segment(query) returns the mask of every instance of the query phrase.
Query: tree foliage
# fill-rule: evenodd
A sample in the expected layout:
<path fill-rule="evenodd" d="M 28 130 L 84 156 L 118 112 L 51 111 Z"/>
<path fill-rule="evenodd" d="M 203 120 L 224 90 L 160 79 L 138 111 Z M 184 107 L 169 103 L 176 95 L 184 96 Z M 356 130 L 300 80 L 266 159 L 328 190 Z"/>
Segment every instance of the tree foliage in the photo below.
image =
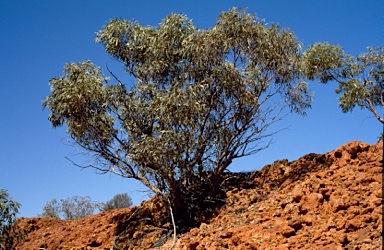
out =
<path fill-rule="evenodd" d="M 60 202 L 59 202 L 55 199 L 51 199 L 53 200 L 48 201 L 43 208 L 43 214 L 40 216 L 44 217 L 59 218 L 60 218 L 60 213 L 61 209 Z"/>
<path fill-rule="evenodd" d="M 95 209 L 100 209 L 102 203 L 92 201 L 89 196 L 74 196 L 70 198 L 62 199 L 59 201 L 53 199 L 46 204 L 43 209 L 43 214 L 40 216 L 44 217 L 61 218 L 70 220 L 75 219 L 80 219 L 94 214 Z"/>
<path fill-rule="evenodd" d="M 95 40 L 105 47 L 106 52 L 122 63 L 127 73 L 137 79 L 133 85 L 124 84 L 110 71 L 117 84 L 113 84 L 102 73 L 100 68 L 88 61 L 66 64 L 62 76 L 50 80 L 51 92 L 42 105 L 50 110 L 49 119 L 54 127 L 65 125 L 74 142 L 95 157 L 95 164 L 89 166 L 103 173 L 111 172 L 124 177 L 138 179 L 158 196 L 170 201 L 177 217 L 198 222 L 200 212 L 213 206 L 222 193 L 221 185 L 223 173 L 235 159 L 256 153 L 270 145 L 265 139 L 275 133 L 266 129 L 281 119 L 281 112 L 286 107 L 299 114 L 305 114 L 305 109 L 310 107 L 312 97 L 301 77 L 302 56 L 300 44 L 292 32 L 275 25 L 266 25 L 253 15 L 237 9 L 221 13 L 214 27 L 205 30 L 197 29 L 185 15 L 170 14 L 157 27 L 143 26 L 135 21 L 113 19 L 98 32 Z"/>
<path fill-rule="evenodd" d="M 344 52 L 340 46 L 331 45 L 326 43 L 317 43 L 304 52 L 305 72 L 310 80 L 319 79 L 322 83 L 326 83 L 330 81 L 335 81 L 339 84 L 336 93 L 341 95 L 339 98 L 339 105 L 344 113 L 351 111 L 357 106 L 363 109 L 367 109 L 374 114 L 379 121 L 384 124 L 384 116 L 377 110 L 384 110 L 384 47 L 368 47 L 368 52 L 362 54 L 356 57 L 356 58 Z"/>
<path fill-rule="evenodd" d="M 0 249 L 8 250 L 15 249 L 15 244 L 23 241 L 25 237 L 25 232 L 16 225 L 17 219 L 18 209 L 20 208 L 20 204 L 9 197 L 9 193 L 6 190 L 0 189 Z"/>
<path fill-rule="evenodd" d="M 129 197 L 127 193 L 122 193 L 124 194 L 117 194 L 110 200 L 105 203 L 102 204 L 101 209 L 103 211 L 108 211 L 114 209 L 127 208 L 131 206 L 132 206 L 132 201 L 131 197 Z"/>

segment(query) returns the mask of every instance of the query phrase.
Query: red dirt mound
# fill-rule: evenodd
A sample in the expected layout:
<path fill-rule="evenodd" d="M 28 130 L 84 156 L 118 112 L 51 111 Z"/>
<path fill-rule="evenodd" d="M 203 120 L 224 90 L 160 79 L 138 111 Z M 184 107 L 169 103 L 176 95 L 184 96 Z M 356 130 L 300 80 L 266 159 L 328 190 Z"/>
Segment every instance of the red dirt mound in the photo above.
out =
<path fill-rule="evenodd" d="M 293 162 L 285 160 L 275 162 L 258 171 L 248 174 L 234 175 L 234 178 L 242 178 L 246 182 L 253 182 L 254 188 L 235 188 L 228 191 L 225 205 L 219 209 L 209 221 L 178 236 L 174 246 L 174 249 L 315 249 L 382 249 L 382 193 L 383 147 L 382 142 L 372 145 L 356 142 L 351 142 L 323 155 L 309 154 Z M 28 232 L 28 239 L 16 248 L 21 250 L 52 249 L 169 249 L 173 243 L 171 227 L 167 209 L 155 198 L 141 203 L 141 206 L 102 213 L 79 220 L 62 220 L 46 218 L 21 218 L 18 224 Z"/>

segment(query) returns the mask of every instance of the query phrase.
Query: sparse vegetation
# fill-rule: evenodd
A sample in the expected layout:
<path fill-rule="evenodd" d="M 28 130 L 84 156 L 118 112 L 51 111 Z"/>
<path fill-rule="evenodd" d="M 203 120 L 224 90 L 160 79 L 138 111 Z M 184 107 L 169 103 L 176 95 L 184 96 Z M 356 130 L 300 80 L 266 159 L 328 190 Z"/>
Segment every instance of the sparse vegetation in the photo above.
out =
<path fill-rule="evenodd" d="M 89 196 L 74 196 L 70 198 L 62 199 L 59 201 L 53 199 L 44 206 L 43 211 L 42 217 L 47 217 L 67 219 L 69 220 L 74 219 L 78 219 L 86 217 L 94 214 L 95 210 L 100 209 L 102 203 L 92 201 Z"/>

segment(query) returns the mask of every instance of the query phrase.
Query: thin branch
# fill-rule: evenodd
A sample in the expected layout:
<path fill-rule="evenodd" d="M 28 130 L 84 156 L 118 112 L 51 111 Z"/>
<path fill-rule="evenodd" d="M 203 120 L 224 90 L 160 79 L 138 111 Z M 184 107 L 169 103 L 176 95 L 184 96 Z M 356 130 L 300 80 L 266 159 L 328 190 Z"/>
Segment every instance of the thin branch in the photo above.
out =
<path fill-rule="evenodd" d="M 176 241 L 176 226 L 173 213 L 172 206 L 170 201 L 168 197 L 167 199 L 168 203 L 169 203 L 169 207 L 172 221 L 174 233 L 173 240 L 173 242 L 170 248 L 170 250 L 172 250 L 174 248 Z"/>
<path fill-rule="evenodd" d="M 123 84 L 122 83 L 113 72 L 109 69 L 108 64 L 106 64 L 107 71 L 108 71 L 119 84 Z"/>

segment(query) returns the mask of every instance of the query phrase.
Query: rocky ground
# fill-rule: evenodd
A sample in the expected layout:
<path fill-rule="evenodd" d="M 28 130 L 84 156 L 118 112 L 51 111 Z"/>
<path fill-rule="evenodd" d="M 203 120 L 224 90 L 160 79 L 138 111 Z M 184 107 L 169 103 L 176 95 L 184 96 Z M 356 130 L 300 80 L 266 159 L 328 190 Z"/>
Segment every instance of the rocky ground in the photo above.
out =
<path fill-rule="evenodd" d="M 293 162 L 285 160 L 277 161 L 256 172 L 233 176 L 245 183 L 253 182 L 252 189 L 245 185 L 227 191 L 226 204 L 217 210 L 211 219 L 190 231 L 179 234 L 174 243 L 167 209 L 155 198 L 144 202 L 140 206 L 101 213 L 79 220 L 63 220 L 47 218 L 21 218 L 18 224 L 28 232 L 28 239 L 16 248 L 21 250 L 52 249 L 70 249 L 75 250 L 98 249 L 169 249 L 173 244 L 175 249 L 331 249 L 382 249 L 382 202 L 383 142 L 372 145 L 359 142 L 351 142 L 323 155 L 309 154 Z"/>

